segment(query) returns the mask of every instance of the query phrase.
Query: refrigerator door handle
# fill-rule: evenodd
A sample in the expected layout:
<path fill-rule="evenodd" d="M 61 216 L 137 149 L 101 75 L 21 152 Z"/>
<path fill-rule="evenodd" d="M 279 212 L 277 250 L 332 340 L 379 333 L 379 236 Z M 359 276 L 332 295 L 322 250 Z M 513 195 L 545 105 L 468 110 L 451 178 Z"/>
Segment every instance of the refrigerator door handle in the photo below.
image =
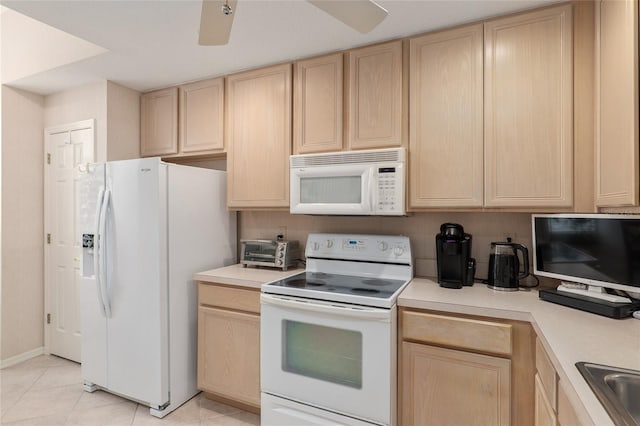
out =
<path fill-rule="evenodd" d="M 100 216 L 99 237 L 100 242 L 99 261 L 99 272 L 100 276 L 99 283 L 99 287 L 106 317 L 111 318 L 111 309 L 108 295 L 107 282 L 106 262 L 107 240 L 106 234 L 107 216 L 107 210 L 109 206 L 111 194 L 111 190 L 106 188 L 104 195 Z"/>
<path fill-rule="evenodd" d="M 93 259 L 94 265 L 94 273 L 99 303 L 102 316 L 106 316 L 105 307 L 102 296 L 100 280 L 101 280 L 99 256 L 100 256 L 101 246 L 100 230 L 101 222 L 102 205 L 104 201 L 104 188 L 101 188 L 99 192 L 96 207 L 96 224 L 95 222 L 94 255 Z"/>

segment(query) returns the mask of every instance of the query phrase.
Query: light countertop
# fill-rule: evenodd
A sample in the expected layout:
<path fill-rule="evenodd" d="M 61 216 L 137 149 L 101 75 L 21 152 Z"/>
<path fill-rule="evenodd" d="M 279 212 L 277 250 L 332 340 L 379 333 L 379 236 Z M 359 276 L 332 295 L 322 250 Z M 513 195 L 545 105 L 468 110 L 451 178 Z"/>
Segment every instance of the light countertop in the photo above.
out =
<path fill-rule="evenodd" d="M 229 266 L 210 270 L 194 274 L 193 280 L 197 281 L 208 282 L 240 286 L 260 289 L 262 284 L 268 282 L 288 277 L 304 271 L 304 268 L 291 268 L 286 271 L 249 266 L 245 268 L 240 264 L 237 264 Z"/>
<path fill-rule="evenodd" d="M 580 415 L 579 406 L 583 406 L 589 418 L 583 420 L 599 426 L 614 424 L 575 366 L 576 362 L 583 361 L 640 370 L 640 321 L 632 318 L 616 320 L 540 300 L 536 290 L 512 292 L 495 291 L 480 283 L 460 289 L 448 289 L 440 287 L 435 281 L 424 278 L 414 278 L 399 296 L 398 302 L 399 306 L 516 320 L 530 322 L 551 359 L 568 396 Z"/>

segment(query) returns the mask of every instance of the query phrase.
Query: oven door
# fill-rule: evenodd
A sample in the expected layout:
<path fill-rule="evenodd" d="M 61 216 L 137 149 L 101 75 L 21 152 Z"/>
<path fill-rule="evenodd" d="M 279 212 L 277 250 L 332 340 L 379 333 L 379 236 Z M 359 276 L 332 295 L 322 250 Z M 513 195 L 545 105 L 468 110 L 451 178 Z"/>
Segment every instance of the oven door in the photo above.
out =
<path fill-rule="evenodd" d="M 374 213 L 375 200 L 373 198 L 373 169 L 370 165 L 352 164 L 350 165 L 334 165 L 323 167 L 292 168 L 290 175 L 290 212 L 296 214 L 326 214 L 349 215 L 370 215 Z"/>
<path fill-rule="evenodd" d="M 261 294 L 261 392 L 283 397 L 317 407 L 383 425 L 395 425 L 395 402 L 396 380 L 395 353 L 395 326 L 396 310 L 366 307 L 267 294 Z"/>

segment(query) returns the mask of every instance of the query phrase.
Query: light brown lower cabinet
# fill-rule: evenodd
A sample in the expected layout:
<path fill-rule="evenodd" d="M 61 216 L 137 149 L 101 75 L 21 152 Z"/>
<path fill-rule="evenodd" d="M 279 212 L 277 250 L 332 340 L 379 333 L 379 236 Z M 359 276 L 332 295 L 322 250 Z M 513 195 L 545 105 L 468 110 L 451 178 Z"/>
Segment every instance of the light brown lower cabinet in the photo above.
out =
<path fill-rule="evenodd" d="M 239 288 L 199 282 L 197 383 L 199 389 L 205 391 L 210 398 L 259 413 L 260 403 L 260 337 L 259 290 Z"/>
<path fill-rule="evenodd" d="M 403 425 L 510 425 L 510 399 L 511 363 L 508 359 L 407 342 L 403 342 L 403 395 L 407 395 L 402 401 Z"/>
<path fill-rule="evenodd" d="M 549 425 L 554 426 L 560 425 L 569 426 L 578 426 L 583 424 L 578 415 L 576 410 L 569 400 L 566 391 L 562 385 L 547 353 L 538 338 L 536 338 L 536 377 L 535 400 L 535 426 L 545 426 Z"/>
<path fill-rule="evenodd" d="M 535 337 L 530 324 L 525 322 L 468 316 L 400 307 L 399 318 L 399 424 L 407 426 L 416 425 L 504 425 L 533 426 L 534 408 Z"/>
<path fill-rule="evenodd" d="M 558 387 L 558 425 L 563 426 L 577 426 L 585 424 L 580 419 L 575 408 L 569 400 L 569 398 L 561 382 L 559 382 Z"/>
<path fill-rule="evenodd" d="M 540 376 L 536 373 L 535 380 L 535 426 L 557 426 L 556 414 L 540 380 Z"/>

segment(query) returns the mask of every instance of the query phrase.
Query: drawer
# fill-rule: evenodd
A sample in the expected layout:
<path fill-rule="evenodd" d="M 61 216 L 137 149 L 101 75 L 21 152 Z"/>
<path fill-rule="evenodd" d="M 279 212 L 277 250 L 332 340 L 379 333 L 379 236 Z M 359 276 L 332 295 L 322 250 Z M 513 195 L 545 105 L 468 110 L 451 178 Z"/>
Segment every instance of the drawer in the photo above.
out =
<path fill-rule="evenodd" d="M 236 310 L 256 313 L 260 313 L 260 291 L 257 289 L 248 289 L 198 282 L 198 301 L 199 305 L 212 306 Z"/>
<path fill-rule="evenodd" d="M 420 312 L 402 311 L 402 338 L 407 339 L 475 351 L 506 355 L 512 355 L 512 326 L 508 324 L 463 318 L 444 316 Z"/>
<path fill-rule="evenodd" d="M 535 359 L 537 374 L 553 409 L 557 414 L 557 379 L 556 372 L 546 352 L 540 342 L 539 338 L 536 338 L 536 354 Z"/>

